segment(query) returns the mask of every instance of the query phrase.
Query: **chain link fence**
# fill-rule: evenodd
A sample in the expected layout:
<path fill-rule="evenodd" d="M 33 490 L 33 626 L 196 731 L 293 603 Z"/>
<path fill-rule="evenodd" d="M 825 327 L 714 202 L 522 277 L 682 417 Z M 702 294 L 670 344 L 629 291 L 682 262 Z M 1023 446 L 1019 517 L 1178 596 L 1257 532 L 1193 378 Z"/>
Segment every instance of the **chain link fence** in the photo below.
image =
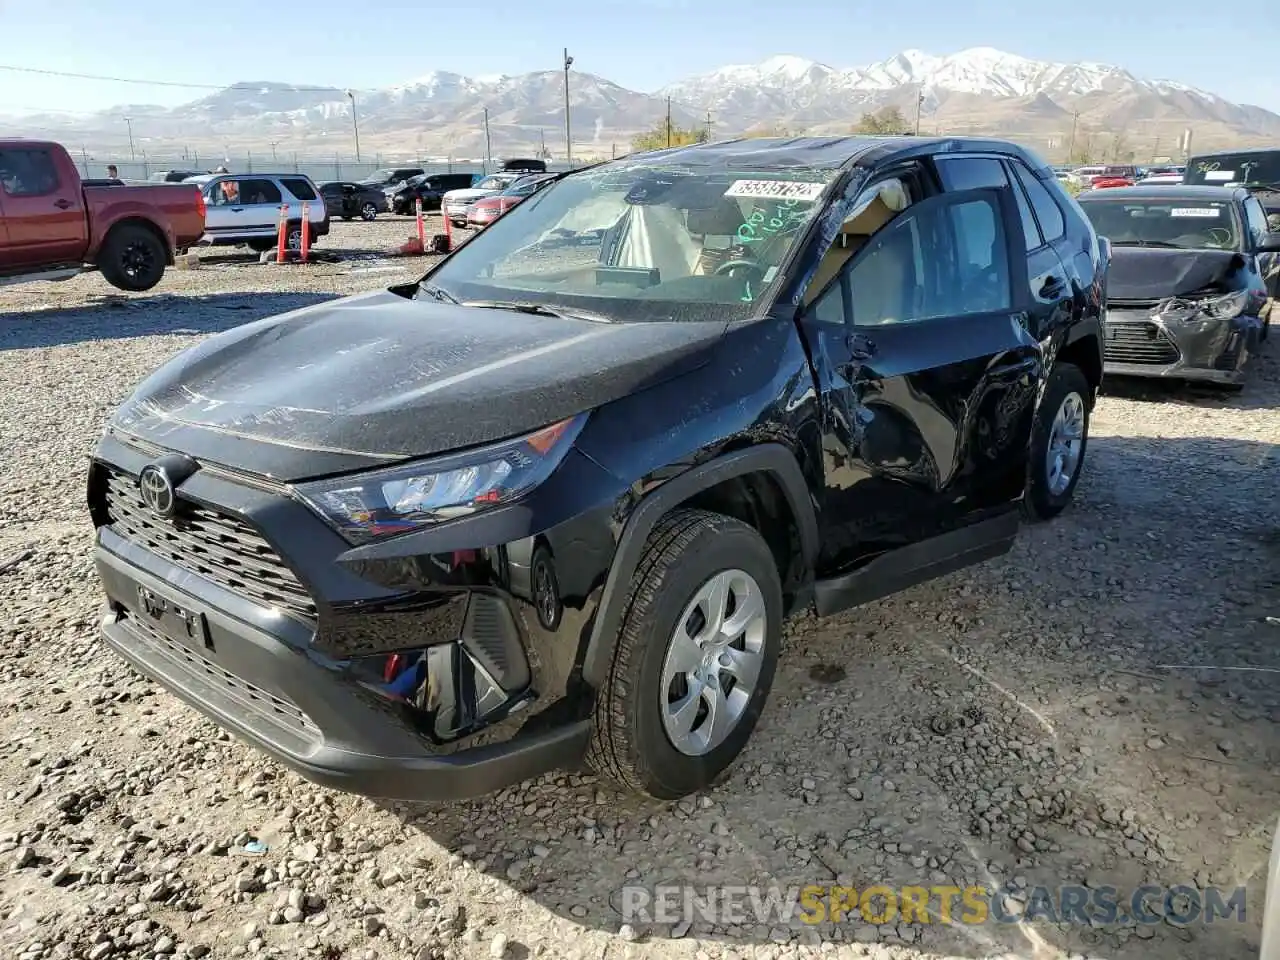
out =
<path fill-rule="evenodd" d="M 121 157 L 95 152 L 71 150 L 83 177 L 87 179 L 108 178 L 110 166 L 114 166 L 120 179 L 130 181 L 160 180 L 167 171 L 181 171 L 204 175 L 219 167 L 226 167 L 230 173 L 301 173 L 318 183 L 333 181 L 355 181 L 369 176 L 378 170 L 394 167 L 420 167 L 428 173 L 484 173 L 486 162 L 476 159 L 420 159 L 377 155 L 357 161 L 353 156 L 304 154 L 280 151 L 248 152 L 238 156 L 190 153 L 167 156 Z M 570 168 L 564 161 L 547 161 L 549 171 L 560 171 Z M 491 172 L 501 167 L 502 158 L 494 158 L 487 166 Z"/>

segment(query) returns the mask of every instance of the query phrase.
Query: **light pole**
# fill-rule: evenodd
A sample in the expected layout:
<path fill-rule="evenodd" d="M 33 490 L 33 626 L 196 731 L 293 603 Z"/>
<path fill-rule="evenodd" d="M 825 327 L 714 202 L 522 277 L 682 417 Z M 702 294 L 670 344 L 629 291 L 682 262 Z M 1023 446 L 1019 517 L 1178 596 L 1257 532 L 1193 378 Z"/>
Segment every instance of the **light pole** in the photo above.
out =
<path fill-rule="evenodd" d="M 272 151 L 273 163 L 277 162 L 277 150 L 276 150 L 278 143 L 273 141 L 270 145 Z"/>
<path fill-rule="evenodd" d="M 128 133 L 131 160 L 136 160 L 131 122 L 131 118 L 127 116 L 123 118 L 126 122 Z"/>
<path fill-rule="evenodd" d="M 570 111 L 569 73 L 573 60 L 565 47 L 563 64 L 564 74 L 565 133 L 567 165 L 572 166 L 572 157 Z"/>
<path fill-rule="evenodd" d="M 914 134 L 918 137 L 920 133 L 921 112 L 923 104 L 925 100 L 925 95 L 923 85 L 918 93 Z"/>
<path fill-rule="evenodd" d="M 349 89 L 344 92 L 350 100 L 352 105 L 353 126 L 355 141 L 356 163 L 361 162 L 359 139 L 357 109 L 355 92 Z"/>
<path fill-rule="evenodd" d="M 488 174 L 488 169 L 491 164 L 491 143 L 489 121 L 489 112 L 487 107 L 483 108 L 485 143 L 485 156 L 484 173 Z"/>

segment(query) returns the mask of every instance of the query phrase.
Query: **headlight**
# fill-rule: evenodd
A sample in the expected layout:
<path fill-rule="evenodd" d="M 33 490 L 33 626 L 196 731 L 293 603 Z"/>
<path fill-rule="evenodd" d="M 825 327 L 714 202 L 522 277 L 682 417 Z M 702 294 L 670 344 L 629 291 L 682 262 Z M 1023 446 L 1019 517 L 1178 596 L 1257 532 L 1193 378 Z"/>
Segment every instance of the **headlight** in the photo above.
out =
<path fill-rule="evenodd" d="M 1153 311 L 1153 315 L 1165 320 L 1186 321 L 1197 319 L 1225 319 L 1237 316 L 1243 312 L 1250 302 L 1251 296 L 1247 290 L 1219 296 L 1214 296 L 1201 299 L 1171 298 L 1160 303 Z"/>
<path fill-rule="evenodd" d="M 549 477 L 565 456 L 585 422 L 586 414 L 557 422 L 529 434 L 480 449 L 353 476 L 342 477 L 298 486 L 297 494 L 354 545 L 421 529 L 430 525 L 503 505 L 528 493 Z"/>

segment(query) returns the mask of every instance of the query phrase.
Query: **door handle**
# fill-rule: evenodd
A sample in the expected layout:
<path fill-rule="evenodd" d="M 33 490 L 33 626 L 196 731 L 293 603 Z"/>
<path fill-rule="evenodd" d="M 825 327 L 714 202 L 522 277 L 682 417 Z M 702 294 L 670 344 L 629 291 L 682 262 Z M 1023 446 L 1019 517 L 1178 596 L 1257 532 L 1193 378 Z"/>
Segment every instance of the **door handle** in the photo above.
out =
<path fill-rule="evenodd" d="M 60 209 L 65 210 L 69 208 L 73 205 L 72 202 L 64 198 L 54 201 L 54 205 Z"/>
<path fill-rule="evenodd" d="M 1055 297 L 1062 293 L 1065 286 L 1065 281 L 1060 277 L 1056 275 L 1049 275 L 1044 281 L 1039 292 L 1039 296 L 1046 299 Z"/>
<path fill-rule="evenodd" d="M 854 333 L 846 336 L 846 345 L 850 353 L 851 358 L 857 360 L 865 360 L 875 355 L 877 349 L 874 341 L 864 334 Z"/>

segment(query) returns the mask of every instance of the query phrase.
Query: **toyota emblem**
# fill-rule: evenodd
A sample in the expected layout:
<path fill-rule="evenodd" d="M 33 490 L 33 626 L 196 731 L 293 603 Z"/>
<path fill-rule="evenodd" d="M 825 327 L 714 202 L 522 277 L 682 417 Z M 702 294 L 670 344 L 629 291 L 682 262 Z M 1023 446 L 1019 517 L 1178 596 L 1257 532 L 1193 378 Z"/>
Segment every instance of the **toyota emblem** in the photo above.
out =
<path fill-rule="evenodd" d="M 139 476 L 139 489 L 144 503 L 158 516 L 168 518 L 174 516 L 176 505 L 176 496 L 173 483 L 165 470 L 155 464 L 144 467 Z"/>

